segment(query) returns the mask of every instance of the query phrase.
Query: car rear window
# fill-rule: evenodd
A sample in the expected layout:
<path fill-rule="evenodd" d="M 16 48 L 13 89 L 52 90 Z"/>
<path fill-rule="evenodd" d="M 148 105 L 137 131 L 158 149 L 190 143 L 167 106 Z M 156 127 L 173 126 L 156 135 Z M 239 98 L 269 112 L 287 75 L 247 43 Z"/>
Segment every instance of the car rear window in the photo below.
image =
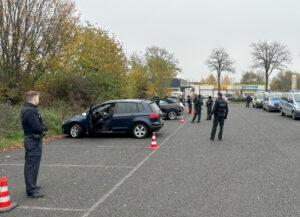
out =
<path fill-rule="evenodd" d="M 137 103 L 138 111 L 139 112 L 143 112 L 144 111 L 144 107 L 142 103 Z"/>
<path fill-rule="evenodd" d="M 123 103 L 118 103 L 115 113 L 137 113 L 143 111 L 143 105 L 139 103 L 123 102 L 125 103 L 121 102 Z M 141 106 L 137 105 L 140 104 Z"/>
<path fill-rule="evenodd" d="M 156 103 L 150 103 L 149 105 L 153 113 L 158 114 L 160 113 L 160 109 Z"/>

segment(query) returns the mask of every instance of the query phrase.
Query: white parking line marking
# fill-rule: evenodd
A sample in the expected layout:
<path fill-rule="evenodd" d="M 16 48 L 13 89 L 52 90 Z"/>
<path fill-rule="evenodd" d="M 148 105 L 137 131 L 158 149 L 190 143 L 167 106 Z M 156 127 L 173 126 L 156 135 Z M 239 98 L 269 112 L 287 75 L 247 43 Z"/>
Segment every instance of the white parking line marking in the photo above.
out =
<path fill-rule="evenodd" d="M 151 156 L 159 150 L 160 149 L 155 149 L 155 150 L 151 152 L 148 156 L 135 167 L 122 179 L 110 190 L 99 199 L 82 217 L 87 217 L 101 204 L 111 195 L 129 178 L 148 160 Z M 182 125 L 179 127 L 163 141 L 160 145 L 161 148 L 171 137 L 172 137 L 185 125 Z M 190 117 L 187 121 L 188 121 L 192 118 Z"/>
<path fill-rule="evenodd" d="M 55 208 L 43 207 L 27 206 L 19 206 L 16 208 L 20 209 L 24 209 L 39 210 L 57 211 L 66 211 L 79 212 L 83 212 L 89 210 L 87 209 L 80 209 L 64 208 Z"/>
<path fill-rule="evenodd" d="M 96 146 L 99 148 L 139 148 L 148 149 L 148 147 L 136 146 Z"/>
<path fill-rule="evenodd" d="M 89 147 L 89 148 L 93 147 L 100 148 L 137 148 L 146 149 L 149 147 L 141 146 L 109 146 L 93 145 L 44 145 L 44 147 L 49 148 L 85 148 Z"/>
<path fill-rule="evenodd" d="M 39 166 L 50 167 L 76 167 L 93 168 L 124 168 L 131 169 L 136 167 L 130 166 L 118 166 L 102 165 L 66 165 L 50 164 L 42 164 Z M 0 166 L 24 166 L 24 164 L 0 164 Z"/>

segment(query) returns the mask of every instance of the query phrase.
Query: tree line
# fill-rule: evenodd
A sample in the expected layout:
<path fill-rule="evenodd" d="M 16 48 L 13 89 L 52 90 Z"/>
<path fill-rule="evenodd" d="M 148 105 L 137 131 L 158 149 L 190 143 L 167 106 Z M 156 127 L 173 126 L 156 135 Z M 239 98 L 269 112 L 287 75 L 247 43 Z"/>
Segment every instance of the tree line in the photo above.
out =
<path fill-rule="evenodd" d="M 180 71 L 179 63 L 172 53 L 162 48 L 154 46 L 147 48 L 144 52 L 127 57 L 121 43 L 110 33 L 89 23 L 82 24 L 74 1 L 68 0 L 0 0 L 0 100 L 15 103 L 21 103 L 24 92 L 34 89 L 43 93 L 44 103 L 49 103 L 55 100 L 62 100 L 80 106 L 86 106 L 94 101 L 101 102 L 109 99 L 122 98 L 143 98 L 150 97 L 155 94 L 164 95 L 168 93 L 171 78 L 175 78 Z"/>
<path fill-rule="evenodd" d="M 291 62 L 291 56 L 290 52 L 287 47 L 287 46 L 275 41 L 271 42 L 263 41 L 259 41 L 259 42 L 251 44 L 252 68 L 254 70 L 259 70 L 263 73 L 255 73 L 252 71 L 244 73 L 240 83 L 245 84 L 265 84 L 265 91 L 269 91 L 270 77 L 273 72 L 277 71 L 280 73 L 272 81 L 271 85 L 271 90 L 287 91 L 291 89 L 291 82 L 288 89 L 286 85 L 282 85 L 284 75 L 286 75 L 285 80 L 294 73 L 289 71 L 285 71 L 287 68 L 287 64 Z M 221 85 L 221 76 L 222 72 L 235 73 L 234 62 L 224 48 L 217 48 L 212 50 L 211 54 L 206 62 L 209 69 L 217 73 L 217 82 L 219 90 Z"/>

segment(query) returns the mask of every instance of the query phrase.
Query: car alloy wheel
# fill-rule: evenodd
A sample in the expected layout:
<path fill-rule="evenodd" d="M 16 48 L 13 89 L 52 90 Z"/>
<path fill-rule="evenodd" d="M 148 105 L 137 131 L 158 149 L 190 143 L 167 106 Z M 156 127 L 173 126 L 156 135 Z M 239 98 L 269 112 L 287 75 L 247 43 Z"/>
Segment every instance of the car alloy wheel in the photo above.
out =
<path fill-rule="evenodd" d="M 70 129 L 70 136 L 73 138 L 78 138 L 81 134 L 82 129 L 81 126 L 77 125 L 79 124 L 74 124 Z"/>
<path fill-rule="evenodd" d="M 168 117 L 171 121 L 172 120 L 176 119 L 177 115 L 175 111 L 171 111 L 168 113 Z"/>
<path fill-rule="evenodd" d="M 148 134 L 148 128 L 143 124 L 138 124 L 134 126 L 133 131 L 133 135 L 137 138 L 145 138 Z"/>

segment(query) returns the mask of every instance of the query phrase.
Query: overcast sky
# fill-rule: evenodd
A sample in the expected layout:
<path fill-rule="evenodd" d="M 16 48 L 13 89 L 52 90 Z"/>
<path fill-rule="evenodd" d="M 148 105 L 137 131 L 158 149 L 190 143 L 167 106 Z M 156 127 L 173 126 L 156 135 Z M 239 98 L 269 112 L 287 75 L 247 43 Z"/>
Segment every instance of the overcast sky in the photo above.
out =
<path fill-rule="evenodd" d="M 235 62 L 236 73 L 234 76 L 236 81 L 240 79 L 242 73 L 250 68 L 251 60 L 249 44 L 261 40 L 278 41 L 288 46 L 293 59 L 288 69 L 300 72 L 300 0 L 295 0 L 75 0 L 83 21 L 89 21 L 114 34 L 117 39 L 122 42 L 127 55 L 134 52 L 143 51 L 148 47 L 155 45 L 164 48 L 173 53 L 179 61 L 183 71 L 179 77 L 196 81 L 210 74 L 205 62 L 213 48 L 224 47 Z"/>

